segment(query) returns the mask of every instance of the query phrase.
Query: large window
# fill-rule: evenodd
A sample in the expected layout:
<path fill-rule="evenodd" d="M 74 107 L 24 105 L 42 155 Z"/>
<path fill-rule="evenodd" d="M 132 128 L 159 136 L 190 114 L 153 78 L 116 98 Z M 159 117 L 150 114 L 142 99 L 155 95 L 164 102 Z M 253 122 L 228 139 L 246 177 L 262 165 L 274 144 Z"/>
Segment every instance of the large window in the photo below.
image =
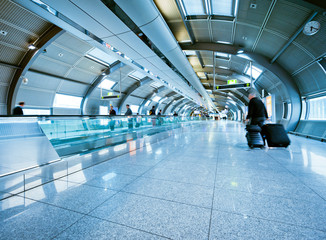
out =
<path fill-rule="evenodd" d="M 57 94 L 56 93 L 53 106 L 55 107 L 66 108 L 80 108 L 81 102 L 82 101 L 82 97 L 70 96 L 71 95 Z"/>
<path fill-rule="evenodd" d="M 205 15 L 206 13 L 204 6 L 204 2 L 200 0 L 184 0 L 182 1 L 184 5 L 183 5 L 185 9 L 184 9 L 186 13 L 184 14 L 187 15 Z"/>
<path fill-rule="evenodd" d="M 23 111 L 24 115 L 50 115 L 50 110 L 48 109 L 28 109 L 24 108 Z"/>
<path fill-rule="evenodd" d="M 309 120 L 326 120 L 326 96 L 325 96 L 323 97 L 322 97 L 311 99 L 309 101 Z"/>
<path fill-rule="evenodd" d="M 99 106 L 99 114 L 102 115 L 108 115 L 108 107 L 106 106 Z"/>
<path fill-rule="evenodd" d="M 138 113 L 139 107 L 138 105 L 130 105 L 130 108 L 134 116 L 135 115 Z"/>
<path fill-rule="evenodd" d="M 302 105 L 301 118 L 299 119 L 304 120 L 305 120 L 306 116 L 306 113 L 307 105 L 305 100 L 302 100 Z"/>
<path fill-rule="evenodd" d="M 233 6 L 232 0 L 220 0 L 216 1 L 212 1 L 212 6 L 213 14 L 216 15 L 232 16 Z"/>

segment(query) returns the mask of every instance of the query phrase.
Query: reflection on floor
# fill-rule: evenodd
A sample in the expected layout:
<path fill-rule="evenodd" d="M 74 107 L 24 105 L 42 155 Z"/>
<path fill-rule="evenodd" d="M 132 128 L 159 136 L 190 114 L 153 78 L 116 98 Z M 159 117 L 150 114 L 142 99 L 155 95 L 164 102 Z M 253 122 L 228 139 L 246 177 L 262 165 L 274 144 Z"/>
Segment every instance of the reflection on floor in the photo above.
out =
<path fill-rule="evenodd" d="M 238 123 L 221 121 L 208 123 L 193 131 L 185 130 L 182 134 L 151 145 L 71 175 L 67 177 L 28 191 L 21 195 L 9 198 L 0 202 L 0 239 L 166 239 L 326 239 L 326 144 L 290 135 L 292 143 L 288 149 L 248 149 L 244 135 L 244 126 Z"/>

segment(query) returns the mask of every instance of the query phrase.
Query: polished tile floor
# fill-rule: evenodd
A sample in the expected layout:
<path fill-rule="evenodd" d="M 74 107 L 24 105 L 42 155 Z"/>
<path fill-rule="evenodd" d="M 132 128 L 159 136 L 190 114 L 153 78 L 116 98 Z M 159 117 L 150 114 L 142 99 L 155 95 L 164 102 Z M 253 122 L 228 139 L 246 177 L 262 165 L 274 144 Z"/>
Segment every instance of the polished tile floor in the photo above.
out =
<path fill-rule="evenodd" d="M 244 135 L 244 126 L 234 122 L 221 121 L 208 123 L 192 129 L 188 128 L 178 135 L 110 160 L 13 197 L 0 201 L 0 239 L 196 239 L 326 239 L 326 144 L 320 142 L 290 135 L 292 143 L 287 149 L 248 149 Z"/>

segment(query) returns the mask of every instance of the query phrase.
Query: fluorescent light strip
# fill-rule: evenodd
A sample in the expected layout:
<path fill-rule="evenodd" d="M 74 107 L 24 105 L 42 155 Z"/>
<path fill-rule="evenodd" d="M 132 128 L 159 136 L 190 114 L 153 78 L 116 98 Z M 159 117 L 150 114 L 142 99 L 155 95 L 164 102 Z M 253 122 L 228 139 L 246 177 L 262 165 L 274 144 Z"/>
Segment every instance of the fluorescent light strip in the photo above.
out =
<path fill-rule="evenodd" d="M 98 63 L 107 67 L 109 67 L 111 66 L 103 61 L 101 61 L 101 60 L 90 55 L 86 55 L 85 57 Z"/>

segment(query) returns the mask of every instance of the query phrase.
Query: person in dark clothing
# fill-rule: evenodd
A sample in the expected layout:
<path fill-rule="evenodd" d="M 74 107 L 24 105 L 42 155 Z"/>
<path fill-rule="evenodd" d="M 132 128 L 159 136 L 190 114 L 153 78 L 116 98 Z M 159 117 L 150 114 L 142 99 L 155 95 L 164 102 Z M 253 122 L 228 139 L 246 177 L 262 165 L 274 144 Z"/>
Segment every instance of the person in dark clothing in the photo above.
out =
<path fill-rule="evenodd" d="M 130 108 L 129 104 L 126 105 L 127 110 L 125 114 L 125 116 L 129 116 L 132 115 L 132 112 Z"/>
<path fill-rule="evenodd" d="M 174 112 L 173 116 L 175 116 L 175 117 L 179 115 L 175 112 Z"/>
<path fill-rule="evenodd" d="M 112 119 L 111 120 L 109 125 L 111 130 L 112 131 L 113 131 L 115 127 L 115 122 L 114 118 Z M 109 112 L 110 116 L 115 116 L 116 115 L 116 111 L 114 110 L 112 104 L 110 107 L 110 111 Z"/>
<path fill-rule="evenodd" d="M 250 125 L 257 125 L 261 127 L 263 126 L 266 119 L 268 119 L 268 115 L 264 104 L 256 95 L 255 93 L 250 93 L 248 97 L 250 101 L 249 100 L 248 110 L 248 114 L 246 118 L 248 122 L 250 119 Z"/>
<path fill-rule="evenodd" d="M 163 123 L 163 118 L 161 117 L 162 113 L 162 110 L 159 110 L 158 115 L 157 113 L 158 117 L 158 125 L 162 125 Z"/>
<path fill-rule="evenodd" d="M 149 115 L 155 115 L 155 106 L 152 106 L 152 109 L 149 111 Z"/>
<path fill-rule="evenodd" d="M 19 102 L 19 106 L 18 106 L 13 109 L 13 115 L 23 115 L 23 108 L 25 104 L 24 102 Z"/>
<path fill-rule="evenodd" d="M 110 107 L 109 115 L 116 115 L 116 111 L 114 110 L 112 104 Z"/>
<path fill-rule="evenodd" d="M 133 129 L 133 118 L 131 117 L 129 118 L 128 119 L 128 129 Z M 131 116 L 132 114 L 132 112 L 130 108 L 129 104 L 126 105 L 127 110 L 125 114 L 125 116 Z"/>

